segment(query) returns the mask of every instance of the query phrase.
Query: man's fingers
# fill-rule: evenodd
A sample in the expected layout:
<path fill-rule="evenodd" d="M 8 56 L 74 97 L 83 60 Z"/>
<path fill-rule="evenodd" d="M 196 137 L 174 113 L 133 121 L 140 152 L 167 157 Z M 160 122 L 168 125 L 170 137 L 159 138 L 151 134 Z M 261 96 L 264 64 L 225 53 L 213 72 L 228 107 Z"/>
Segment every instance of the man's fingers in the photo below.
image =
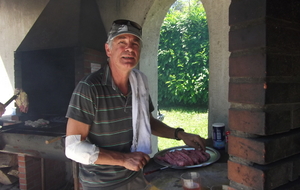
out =
<path fill-rule="evenodd" d="M 128 154 L 127 167 L 127 168 L 134 171 L 138 171 L 142 169 L 148 162 L 150 159 L 150 158 L 147 154 L 140 152 L 135 152 Z"/>

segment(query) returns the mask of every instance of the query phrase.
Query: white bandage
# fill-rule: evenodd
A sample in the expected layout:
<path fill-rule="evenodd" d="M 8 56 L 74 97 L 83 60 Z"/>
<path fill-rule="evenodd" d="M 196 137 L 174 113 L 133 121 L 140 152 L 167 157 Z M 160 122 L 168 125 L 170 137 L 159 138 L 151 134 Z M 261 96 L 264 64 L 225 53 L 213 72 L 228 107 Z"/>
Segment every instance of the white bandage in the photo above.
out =
<path fill-rule="evenodd" d="M 99 150 L 100 149 L 93 144 L 92 144 L 86 141 L 81 141 L 81 135 L 70 135 L 66 137 L 65 142 L 65 153 L 66 157 L 75 161 L 86 165 L 90 164 L 94 164 L 94 163 L 98 158 Z"/>

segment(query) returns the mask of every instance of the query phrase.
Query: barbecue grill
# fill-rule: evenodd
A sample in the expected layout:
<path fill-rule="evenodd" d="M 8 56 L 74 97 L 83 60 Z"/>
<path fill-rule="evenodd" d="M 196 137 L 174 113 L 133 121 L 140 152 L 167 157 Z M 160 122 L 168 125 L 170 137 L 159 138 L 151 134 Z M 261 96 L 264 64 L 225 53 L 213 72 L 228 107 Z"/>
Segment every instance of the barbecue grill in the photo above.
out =
<path fill-rule="evenodd" d="M 3 126 L 0 131 L 0 152 L 15 153 L 20 153 L 36 157 L 52 159 L 57 159 L 63 161 L 69 160 L 65 157 L 64 150 L 64 138 L 56 138 L 58 137 L 62 137 L 65 135 L 66 127 L 66 123 L 59 123 L 51 122 L 44 128 L 35 128 L 30 126 L 26 126 L 23 121 L 22 123 L 20 123 Z M 58 139 L 52 143 L 51 139 Z M 51 143 L 46 144 L 46 141 L 50 141 Z"/>

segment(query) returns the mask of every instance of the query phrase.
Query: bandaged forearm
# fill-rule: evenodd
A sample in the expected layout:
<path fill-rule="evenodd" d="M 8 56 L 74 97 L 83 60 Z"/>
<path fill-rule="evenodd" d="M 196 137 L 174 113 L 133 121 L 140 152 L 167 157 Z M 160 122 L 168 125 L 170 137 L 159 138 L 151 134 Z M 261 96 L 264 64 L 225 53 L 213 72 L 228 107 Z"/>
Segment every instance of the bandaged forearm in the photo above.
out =
<path fill-rule="evenodd" d="M 66 157 L 75 161 L 86 165 L 90 164 L 94 164 L 94 163 L 98 158 L 99 150 L 100 149 L 93 144 L 92 144 L 86 141 L 81 141 L 81 135 L 70 135 L 66 137 L 65 142 L 65 153 Z"/>

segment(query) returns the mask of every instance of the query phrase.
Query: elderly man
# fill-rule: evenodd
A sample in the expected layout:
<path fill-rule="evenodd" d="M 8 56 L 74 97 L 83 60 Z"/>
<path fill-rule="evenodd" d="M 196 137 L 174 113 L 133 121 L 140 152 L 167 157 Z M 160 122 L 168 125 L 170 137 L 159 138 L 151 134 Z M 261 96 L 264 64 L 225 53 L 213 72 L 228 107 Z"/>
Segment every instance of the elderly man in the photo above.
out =
<path fill-rule="evenodd" d="M 182 140 L 188 145 L 196 148 L 205 149 L 204 139 L 197 135 L 184 132 L 181 128 L 172 128 L 153 117 L 151 113 L 154 109 L 149 94 L 148 85 L 146 76 L 135 68 L 139 62 L 142 45 L 142 28 L 137 23 L 127 20 L 114 20 L 105 47 L 109 62 L 100 69 L 86 77 L 78 84 L 73 93 L 66 116 L 68 118 L 66 144 L 66 156 L 71 159 L 80 163 L 79 177 L 84 190 L 103 189 L 125 190 L 144 189 L 147 185 L 142 173 L 142 169 L 150 159 L 148 155 L 151 151 L 151 134 L 167 138 Z"/>

